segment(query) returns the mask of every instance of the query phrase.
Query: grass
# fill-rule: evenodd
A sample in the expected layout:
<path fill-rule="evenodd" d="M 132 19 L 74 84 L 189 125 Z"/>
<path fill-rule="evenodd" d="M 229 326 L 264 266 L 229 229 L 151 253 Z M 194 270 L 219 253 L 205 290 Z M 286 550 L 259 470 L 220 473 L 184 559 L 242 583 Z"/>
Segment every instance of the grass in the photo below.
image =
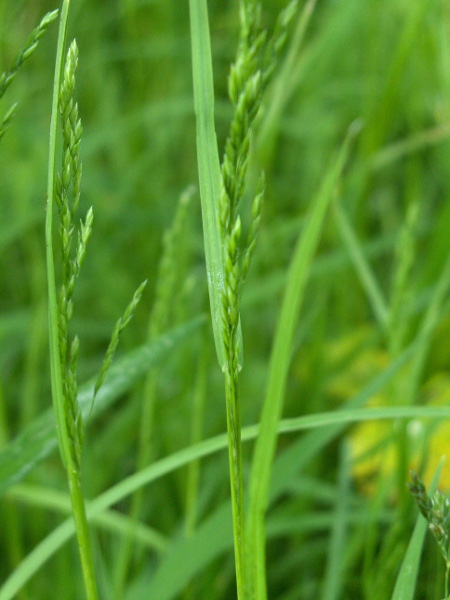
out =
<path fill-rule="evenodd" d="M 0 2 L 0 70 L 16 74 L 0 81 L 0 249 L 0 598 L 85 598 L 86 593 L 77 546 L 75 523 L 83 508 L 72 509 L 65 466 L 73 460 L 85 511 L 92 556 L 89 568 L 100 598 L 131 599 L 290 599 L 441 600 L 448 585 L 446 567 L 407 488 L 411 467 L 429 488 L 448 445 L 450 408 L 448 205 L 450 62 L 449 13 L 440 1 L 299 2 L 273 72 L 248 123 L 252 130 L 249 156 L 246 129 L 238 130 L 240 81 L 235 69 L 230 101 L 227 76 L 243 50 L 238 2 L 178 3 L 159 0 L 123 0 L 107 7 L 99 0 L 71 0 L 66 38 L 56 59 L 58 26 L 47 22 L 36 46 L 29 36 L 47 12 L 64 7 L 48 1 Z M 70 287 L 70 257 L 59 249 L 57 203 L 53 216 L 45 207 L 55 62 L 59 71 L 74 37 L 79 51 L 74 96 L 84 128 L 79 149 L 84 169 L 78 210 L 84 225 L 91 204 L 96 218 L 73 294 L 73 316 L 67 324 L 66 351 L 59 346 L 61 301 L 56 290 L 62 284 Z M 66 399 L 76 352 L 69 356 L 74 335 L 80 337 L 76 388 L 69 407 L 75 423 L 83 422 L 75 456 Z M 262 1 L 261 22 L 268 38 L 255 44 L 265 49 L 286 1 Z M 54 109 L 49 164 L 65 165 Z M 117 322 L 142 280 L 149 280 L 138 307 Z M 63 376 L 53 384 L 64 463 L 58 455 L 50 370 Z M 445 495 L 450 491 L 450 468 L 444 463 L 437 485 Z M 54 246 L 54 270 L 46 271 L 45 219 L 48 239 Z M 54 335 L 47 340 L 47 285 L 50 299 Z M 80 222 L 74 211 L 66 235 Z M 77 204 L 76 181 L 67 194 Z M 120 332 L 117 359 L 109 365 Z M 55 188 L 51 167 L 49 198 Z"/>

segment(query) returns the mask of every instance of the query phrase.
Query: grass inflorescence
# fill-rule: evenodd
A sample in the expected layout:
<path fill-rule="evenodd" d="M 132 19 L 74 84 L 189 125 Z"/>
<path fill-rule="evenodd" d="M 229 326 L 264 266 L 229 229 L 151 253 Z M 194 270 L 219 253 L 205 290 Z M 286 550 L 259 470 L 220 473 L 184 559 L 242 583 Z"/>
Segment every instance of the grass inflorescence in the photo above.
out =
<path fill-rule="evenodd" d="M 264 91 L 274 71 L 279 53 L 286 38 L 286 29 L 295 12 L 298 3 L 293 1 L 279 17 L 272 37 L 268 39 L 268 32 L 261 27 L 261 6 L 258 2 L 244 1 L 240 3 L 240 39 L 236 57 L 231 67 L 228 82 L 228 92 L 234 111 L 220 169 L 220 196 L 214 200 L 218 203 L 219 232 L 223 256 L 224 282 L 221 299 L 222 313 L 222 333 L 225 361 L 224 367 L 227 422 L 229 438 L 229 454 L 237 585 L 239 599 L 249 598 L 252 572 L 246 565 L 248 559 L 245 534 L 244 485 L 242 466 L 241 413 L 239 386 L 239 374 L 243 361 L 243 344 L 240 320 L 240 305 L 243 287 L 255 249 L 261 218 L 264 195 L 264 172 L 260 173 L 252 203 L 251 223 L 246 242 L 241 243 L 242 225 L 238 209 L 244 193 L 249 162 L 254 121 L 261 106 Z"/>
<path fill-rule="evenodd" d="M 47 252 L 49 296 L 50 347 L 52 355 L 52 391 L 60 451 L 67 475 L 82 567 L 86 596 L 91 600 L 98 598 L 98 593 L 84 496 L 81 482 L 84 429 L 82 411 L 78 399 L 77 369 L 80 345 L 78 335 L 70 340 L 69 323 L 73 316 L 73 296 L 92 230 L 93 220 L 92 206 L 76 230 L 75 219 L 80 200 L 82 175 L 81 150 L 82 127 L 75 95 L 75 75 L 78 63 L 78 49 L 75 39 L 69 46 L 63 69 L 62 56 L 65 44 L 69 3 L 65 1 L 61 14 L 55 82 L 55 98 L 51 137 L 53 141 L 57 123 L 56 112 L 59 108 L 62 134 L 62 162 L 61 171 L 54 173 L 55 162 L 54 155 L 50 154 L 49 175 L 50 184 L 47 213 Z M 94 388 L 92 405 L 102 385 L 112 362 L 121 333 L 131 319 L 147 282 L 140 285 L 122 317 L 117 322 Z M 59 237 L 61 256 L 61 280 L 59 292 L 56 298 L 56 289 L 52 235 L 52 210 L 50 206 L 55 200 L 59 216 Z M 74 235 L 77 230 L 77 236 L 74 244 Z"/>

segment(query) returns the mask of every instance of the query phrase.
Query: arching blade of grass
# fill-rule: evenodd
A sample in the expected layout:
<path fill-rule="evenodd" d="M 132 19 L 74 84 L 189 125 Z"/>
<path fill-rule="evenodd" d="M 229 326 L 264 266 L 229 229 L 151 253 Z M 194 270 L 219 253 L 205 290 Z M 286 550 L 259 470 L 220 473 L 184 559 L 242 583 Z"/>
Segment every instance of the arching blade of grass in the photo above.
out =
<path fill-rule="evenodd" d="M 374 419 L 406 418 L 424 416 L 432 418 L 450 417 L 450 408 L 420 407 L 401 407 L 367 410 L 360 407 L 384 387 L 415 352 L 417 346 L 413 343 L 390 367 L 368 384 L 365 389 L 349 402 L 351 408 L 283 421 L 279 425 L 279 431 L 296 432 L 308 429 L 319 428 L 302 437 L 299 441 L 292 444 L 275 460 L 271 500 L 278 498 L 284 491 L 294 475 L 308 464 L 311 459 L 342 432 L 349 423 L 363 421 L 369 416 Z M 163 476 L 196 460 L 227 448 L 228 439 L 225 433 L 180 451 L 157 462 L 123 481 L 107 491 L 93 501 L 87 504 L 87 517 L 92 519 L 137 490 Z M 0 600 L 10 600 L 17 592 L 75 532 L 71 518 L 58 527 L 34 549 L 11 575 L 0 590 Z M 189 563 L 190 568 L 183 571 L 185 580 L 180 577 L 170 586 L 173 594 L 166 597 L 171 598 L 181 591 L 186 582 L 206 565 L 200 553 L 197 560 Z M 177 566 L 177 560 L 186 560 L 184 553 L 180 553 L 181 559 L 169 551 L 167 567 L 165 563 L 160 567 L 173 573 Z M 242 435 L 243 442 L 253 439 L 258 435 L 258 426 L 243 428 Z M 215 535 L 218 551 L 222 548 L 220 537 Z M 207 560 L 211 560 L 216 556 L 211 549 Z M 86 405 L 89 406 L 91 396 L 87 396 Z M 226 505 L 228 520 L 230 507 Z M 231 526 L 230 528 L 230 549 L 231 547 Z"/>
<path fill-rule="evenodd" d="M 417 521 L 397 578 L 393 594 L 391 600 L 414 600 L 415 590 L 423 544 L 428 526 L 426 519 L 419 513 Z M 444 457 L 440 462 L 437 470 L 429 489 L 429 493 L 433 493 L 437 485 L 444 463 Z"/>
<path fill-rule="evenodd" d="M 205 322 L 205 317 L 199 317 L 186 324 L 160 337 L 156 340 L 139 348 L 118 360 L 112 366 L 105 382 L 98 394 L 90 418 L 94 418 L 105 411 L 120 395 L 129 390 L 136 381 L 145 374 L 150 367 L 156 365 L 176 349 L 177 345 L 190 336 L 192 332 Z M 53 412 L 49 410 L 33 422 L 6 447 L 0 454 L 0 495 L 6 491 L 10 486 L 20 481 L 42 460 L 57 448 L 57 443 Z M 80 387 L 79 400 L 84 418 L 88 419 L 96 378 Z"/>
<path fill-rule="evenodd" d="M 261 427 L 255 447 L 250 484 L 247 538 L 248 542 L 247 557 L 249 568 L 248 580 L 254 586 L 253 597 L 262 600 L 266 597 L 265 568 L 265 531 L 264 520 L 269 497 L 270 479 L 276 444 L 278 423 L 281 416 L 293 344 L 300 308 L 302 304 L 314 254 L 318 245 L 328 207 L 332 199 L 336 186 L 349 154 L 350 142 L 359 129 L 354 123 L 337 157 L 330 166 L 318 195 L 312 203 L 305 227 L 301 234 L 290 265 L 287 283 L 270 361 L 269 376 L 261 420 Z"/>
<path fill-rule="evenodd" d="M 41 486 L 30 484 L 19 484 L 7 492 L 7 497 L 15 500 L 22 504 L 58 513 L 66 516 L 71 514 L 71 505 L 69 495 L 58 490 L 48 488 Z M 139 544 L 149 549 L 162 553 L 166 551 L 169 545 L 168 539 L 156 530 L 140 522 L 135 524 L 136 525 L 133 539 L 135 544 Z M 100 528 L 110 532 L 121 536 L 127 534 L 133 523 L 129 517 L 114 510 L 109 510 L 104 512 L 95 519 L 93 519 L 93 524 L 97 524 Z"/>

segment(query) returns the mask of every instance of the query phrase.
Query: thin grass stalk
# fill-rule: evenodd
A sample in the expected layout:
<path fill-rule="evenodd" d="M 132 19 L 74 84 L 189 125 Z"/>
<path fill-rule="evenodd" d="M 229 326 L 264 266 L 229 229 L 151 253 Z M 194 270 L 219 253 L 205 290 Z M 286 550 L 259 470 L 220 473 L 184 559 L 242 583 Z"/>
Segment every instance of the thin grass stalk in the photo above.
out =
<path fill-rule="evenodd" d="M 241 419 L 240 415 L 238 375 L 235 371 L 231 373 L 225 372 L 226 407 L 227 417 L 228 447 L 233 525 L 237 594 L 238 600 L 243 600 L 248 597 L 247 592 L 245 557 L 244 510 L 244 496 L 243 481 L 242 458 Z"/>
<path fill-rule="evenodd" d="M 278 424 L 280 420 L 298 317 L 311 267 L 313 256 L 317 247 L 325 216 L 339 178 L 348 156 L 351 140 L 359 128 L 355 123 L 350 129 L 346 139 L 337 157 L 325 177 L 323 185 L 318 196 L 311 206 L 304 230 L 299 238 L 289 269 L 287 282 L 269 365 L 269 376 L 261 420 L 260 430 L 255 447 L 251 471 L 247 525 L 247 543 L 248 579 L 251 586 L 251 597 L 256 600 L 265 600 L 267 596 L 265 569 L 265 513 L 268 505 L 270 478 L 276 445 Z"/>
<path fill-rule="evenodd" d="M 63 57 L 67 33 L 68 16 L 70 0 L 64 0 L 61 12 L 57 47 L 49 144 L 48 195 L 45 233 L 46 241 L 47 275 L 49 313 L 49 338 L 51 365 L 51 377 L 52 395 L 59 445 L 63 462 L 66 469 L 68 480 L 81 563 L 86 594 L 89 600 L 98 600 L 98 595 L 93 563 L 88 524 L 87 520 L 83 493 L 81 487 L 78 467 L 75 463 L 71 448 L 71 440 L 65 413 L 65 401 L 63 387 L 62 369 L 58 330 L 58 304 L 55 275 L 53 241 L 53 210 L 55 203 L 56 157 L 59 99 L 64 61 Z"/>
<path fill-rule="evenodd" d="M 271 38 L 261 26 L 261 5 L 254 0 L 240 0 L 240 39 L 235 59 L 228 78 L 228 93 L 234 109 L 222 163 L 219 169 L 216 138 L 214 126 L 214 95 L 208 18 L 206 2 L 190 3 L 195 109 L 197 120 L 197 146 L 206 258 L 212 321 L 219 363 L 224 373 L 229 449 L 229 460 L 237 588 L 237 595 L 240 600 L 248 597 L 244 526 L 244 504 L 239 387 L 239 373 L 243 364 L 243 347 L 240 323 L 240 298 L 256 244 L 264 195 L 264 173 L 260 174 L 252 205 L 252 220 L 246 243 L 242 251 L 240 216 L 237 209 L 244 193 L 249 159 L 253 123 L 261 105 L 262 95 L 272 76 L 287 35 L 288 27 L 297 9 L 298 0 L 293 0 L 279 13 Z"/>

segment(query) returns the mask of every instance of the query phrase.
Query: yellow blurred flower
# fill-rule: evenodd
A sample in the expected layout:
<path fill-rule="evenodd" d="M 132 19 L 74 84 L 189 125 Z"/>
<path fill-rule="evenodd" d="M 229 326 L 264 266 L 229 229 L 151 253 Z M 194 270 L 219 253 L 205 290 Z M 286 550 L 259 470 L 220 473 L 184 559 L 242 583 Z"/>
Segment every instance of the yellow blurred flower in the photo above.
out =
<path fill-rule="evenodd" d="M 412 419 L 406 423 L 386 420 L 362 422 L 353 426 L 349 433 L 349 442 L 353 465 L 353 474 L 362 492 L 369 494 L 373 492 L 378 482 L 395 476 L 399 458 L 399 443 L 404 444 L 409 467 L 421 472 L 423 481 L 428 486 L 443 454 L 450 454 L 450 421 L 440 421 L 421 419 Z M 329 346 L 326 351 L 326 359 L 332 376 L 327 387 L 327 393 L 333 400 L 341 404 L 356 394 L 372 379 L 381 373 L 390 364 L 387 352 L 376 347 L 372 331 L 366 327 Z M 432 375 L 421 388 L 419 395 L 420 404 L 440 406 L 450 403 L 450 375 L 445 372 L 439 372 Z M 397 393 L 403 384 L 407 383 L 408 369 L 406 368 L 397 374 L 397 379 L 381 393 L 373 397 L 367 405 L 372 407 L 393 405 L 393 398 L 402 397 Z M 441 491 L 450 490 L 450 463 L 444 466 L 439 484 Z"/>

